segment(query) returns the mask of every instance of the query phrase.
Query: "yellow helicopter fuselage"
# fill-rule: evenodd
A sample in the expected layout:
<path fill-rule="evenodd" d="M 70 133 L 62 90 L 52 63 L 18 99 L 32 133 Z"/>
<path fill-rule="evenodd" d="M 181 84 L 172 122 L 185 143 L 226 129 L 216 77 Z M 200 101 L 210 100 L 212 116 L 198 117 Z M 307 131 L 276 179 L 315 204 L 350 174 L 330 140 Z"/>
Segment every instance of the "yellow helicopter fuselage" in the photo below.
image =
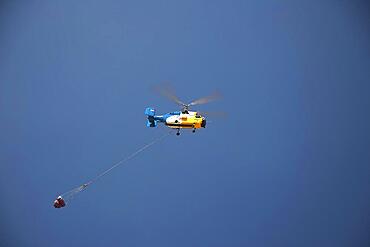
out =
<path fill-rule="evenodd" d="M 168 117 L 165 121 L 165 125 L 171 128 L 176 128 L 174 129 L 183 128 L 196 129 L 200 128 L 205 127 L 205 122 L 206 122 L 205 118 L 197 114 L 197 112 L 187 111 L 189 112 L 181 112 L 180 115 L 175 115 Z"/>

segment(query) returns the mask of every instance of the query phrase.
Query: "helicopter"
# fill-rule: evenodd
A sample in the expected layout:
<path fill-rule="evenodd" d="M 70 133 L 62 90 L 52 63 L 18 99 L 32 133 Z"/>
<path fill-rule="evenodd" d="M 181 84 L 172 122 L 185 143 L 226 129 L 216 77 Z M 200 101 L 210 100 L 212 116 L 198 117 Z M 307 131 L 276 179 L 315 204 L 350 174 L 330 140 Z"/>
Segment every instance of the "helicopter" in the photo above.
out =
<path fill-rule="evenodd" d="M 187 104 L 182 101 L 175 95 L 174 91 L 169 88 L 158 88 L 157 86 L 156 90 L 161 94 L 169 99 L 174 102 L 181 107 L 181 110 L 177 111 L 170 112 L 162 115 L 156 115 L 156 110 L 151 107 L 146 108 L 144 113 L 147 117 L 147 127 L 157 127 L 158 123 L 162 123 L 169 128 L 177 130 L 176 135 L 180 135 L 180 129 L 191 129 L 194 134 L 196 129 L 205 128 L 207 121 L 205 117 L 206 113 L 202 114 L 201 112 L 195 111 L 190 110 L 190 107 L 196 105 L 205 104 L 215 100 L 222 96 L 217 92 L 214 93 L 206 97 L 204 97 L 194 100 Z"/>

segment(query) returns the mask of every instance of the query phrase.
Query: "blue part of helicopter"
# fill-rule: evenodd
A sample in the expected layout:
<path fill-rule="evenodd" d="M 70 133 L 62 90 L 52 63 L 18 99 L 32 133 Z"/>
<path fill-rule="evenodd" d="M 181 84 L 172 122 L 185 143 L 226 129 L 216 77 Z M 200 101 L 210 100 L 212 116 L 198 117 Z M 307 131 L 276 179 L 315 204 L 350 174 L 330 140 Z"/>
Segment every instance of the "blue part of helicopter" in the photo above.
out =
<path fill-rule="evenodd" d="M 145 111 L 145 115 L 147 115 L 147 124 L 146 122 L 147 127 L 156 127 L 158 122 L 166 122 L 166 119 L 171 116 L 176 115 L 180 115 L 181 112 L 179 111 L 171 112 L 160 116 L 156 116 L 155 113 L 156 113 L 155 109 L 148 107 Z"/>

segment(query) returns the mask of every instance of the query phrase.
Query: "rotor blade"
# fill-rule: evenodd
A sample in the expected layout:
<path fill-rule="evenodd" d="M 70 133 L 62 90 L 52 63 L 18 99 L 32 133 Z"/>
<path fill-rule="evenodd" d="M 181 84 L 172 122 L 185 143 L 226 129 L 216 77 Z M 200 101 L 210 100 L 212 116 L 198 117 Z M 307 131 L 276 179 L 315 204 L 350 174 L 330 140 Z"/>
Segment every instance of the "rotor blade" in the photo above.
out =
<path fill-rule="evenodd" d="M 214 118 L 226 118 L 228 116 L 227 112 L 219 111 L 201 111 L 199 112 L 198 110 L 197 114 L 200 114 L 198 115 Z"/>
<path fill-rule="evenodd" d="M 218 92 L 214 92 L 214 93 L 208 96 L 200 98 L 191 102 L 190 104 L 189 102 L 189 106 L 197 105 L 201 104 L 205 104 L 216 100 L 220 98 L 221 98 L 221 94 Z"/>
<path fill-rule="evenodd" d="M 157 85 L 153 88 L 156 92 L 174 102 L 179 105 L 183 106 L 187 105 L 183 102 L 176 96 L 175 91 L 169 83 L 163 83 L 159 85 Z"/>

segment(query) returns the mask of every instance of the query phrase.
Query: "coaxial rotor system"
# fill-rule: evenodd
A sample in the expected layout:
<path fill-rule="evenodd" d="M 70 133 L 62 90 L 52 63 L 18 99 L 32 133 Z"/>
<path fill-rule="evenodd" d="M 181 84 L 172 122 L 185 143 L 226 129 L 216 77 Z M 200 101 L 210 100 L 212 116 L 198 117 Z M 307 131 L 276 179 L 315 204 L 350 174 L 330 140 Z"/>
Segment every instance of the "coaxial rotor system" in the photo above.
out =
<path fill-rule="evenodd" d="M 167 84 L 162 84 L 155 87 L 154 89 L 156 92 L 172 101 L 181 107 L 181 112 L 186 112 L 190 110 L 190 107 L 197 105 L 208 104 L 206 103 L 212 102 L 221 98 L 222 97 L 220 93 L 216 91 L 209 95 L 204 97 L 199 98 L 194 100 L 189 103 L 184 103 L 184 101 L 180 100 L 178 96 L 176 95 L 175 91 L 171 86 L 170 84 L 166 83 Z"/>

